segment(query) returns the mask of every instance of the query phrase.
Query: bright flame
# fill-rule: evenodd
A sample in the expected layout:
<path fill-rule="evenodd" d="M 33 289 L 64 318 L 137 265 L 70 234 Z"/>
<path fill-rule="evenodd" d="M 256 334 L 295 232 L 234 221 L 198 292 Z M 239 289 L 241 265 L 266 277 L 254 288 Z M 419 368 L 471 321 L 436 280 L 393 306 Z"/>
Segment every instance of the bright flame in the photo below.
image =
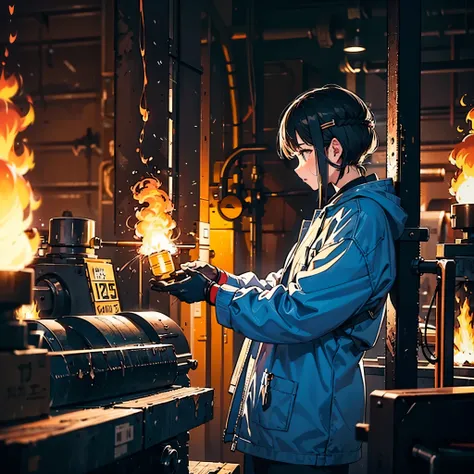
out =
<path fill-rule="evenodd" d="M 469 307 L 468 298 L 465 298 L 464 302 L 461 308 L 459 316 L 457 318 L 460 327 L 455 327 L 454 340 L 455 347 L 454 360 L 455 365 L 460 366 L 465 364 L 474 365 L 474 329 L 472 323 L 472 314 Z"/>
<path fill-rule="evenodd" d="M 148 205 L 137 210 L 135 215 L 138 221 L 135 225 L 135 234 L 137 238 L 142 238 L 143 243 L 138 252 L 143 255 L 148 255 L 159 252 L 163 250 L 167 250 L 172 254 L 176 253 L 176 248 L 173 242 L 172 234 L 177 225 L 170 215 L 173 210 L 173 206 L 169 197 L 163 190 L 159 189 L 162 183 L 154 177 L 142 179 L 130 188 L 133 194 L 133 198 L 141 204 L 146 204 Z"/>
<path fill-rule="evenodd" d="M 456 166 L 459 170 L 458 174 L 451 180 L 451 187 L 449 191 L 451 195 L 455 196 L 457 201 L 462 204 L 470 203 L 474 203 L 474 116 L 474 107 L 466 114 L 466 123 L 470 123 L 470 130 L 460 144 L 456 145 L 450 154 L 449 159 L 450 163 Z"/>
<path fill-rule="evenodd" d="M 16 318 L 20 321 L 35 319 L 39 319 L 39 314 L 40 312 L 37 307 L 36 302 L 31 303 L 33 304 L 27 305 L 23 305 L 17 309 L 15 310 L 15 314 Z"/>
<path fill-rule="evenodd" d="M 3 70 L 0 76 L 0 270 L 18 270 L 23 268 L 31 262 L 40 243 L 40 236 L 36 230 L 26 233 L 32 223 L 32 212 L 38 208 L 40 203 L 34 197 L 30 184 L 23 176 L 34 167 L 34 153 L 26 145 L 24 141 L 22 144 L 23 151 L 18 155 L 15 150 L 15 142 L 17 134 L 25 130 L 34 120 L 34 113 L 31 98 L 27 98 L 29 105 L 27 114 L 22 115 L 20 109 L 11 101 L 18 92 L 22 85 L 21 77 L 12 76 L 6 77 Z"/>

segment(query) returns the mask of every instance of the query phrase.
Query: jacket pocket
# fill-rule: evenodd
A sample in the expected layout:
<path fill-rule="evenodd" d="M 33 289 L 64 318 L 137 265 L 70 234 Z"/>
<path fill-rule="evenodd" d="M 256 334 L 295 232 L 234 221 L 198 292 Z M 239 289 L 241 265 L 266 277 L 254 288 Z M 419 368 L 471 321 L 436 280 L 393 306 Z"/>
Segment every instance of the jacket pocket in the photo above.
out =
<path fill-rule="evenodd" d="M 263 427 L 270 430 L 287 431 L 289 427 L 295 401 L 298 383 L 278 376 L 272 375 L 271 381 L 267 382 L 264 376 L 257 401 L 257 405 L 256 410 L 257 418 L 256 422 Z M 264 402 L 264 394 L 266 390 L 269 395 Z M 267 407 L 262 406 L 266 401 Z M 264 387 L 265 383 L 268 384 L 267 388 Z"/>

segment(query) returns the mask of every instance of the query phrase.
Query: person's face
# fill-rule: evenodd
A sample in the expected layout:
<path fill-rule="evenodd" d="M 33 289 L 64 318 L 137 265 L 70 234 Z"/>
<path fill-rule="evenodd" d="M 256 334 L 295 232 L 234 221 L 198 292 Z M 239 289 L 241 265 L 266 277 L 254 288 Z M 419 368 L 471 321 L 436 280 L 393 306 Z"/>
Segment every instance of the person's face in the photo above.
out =
<path fill-rule="evenodd" d="M 312 145 L 307 145 L 296 132 L 298 151 L 296 158 L 298 161 L 298 165 L 295 170 L 295 172 L 301 180 L 310 186 L 314 191 L 318 190 L 320 181 L 319 178 L 320 173 L 315 149 Z M 338 164 L 341 162 L 342 151 L 342 147 L 340 143 L 337 139 L 333 138 L 328 148 L 325 150 L 327 158 L 332 162 Z M 328 167 L 328 183 L 332 183 L 336 184 L 339 176 L 339 170 L 326 164 Z"/>
<path fill-rule="evenodd" d="M 296 158 L 298 161 L 298 166 L 296 167 L 295 172 L 301 180 L 311 187 L 315 192 L 319 186 L 319 169 L 316 157 L 316 152 L 314 147 L 306 144 L 296 132 L 298 150 Z"/>

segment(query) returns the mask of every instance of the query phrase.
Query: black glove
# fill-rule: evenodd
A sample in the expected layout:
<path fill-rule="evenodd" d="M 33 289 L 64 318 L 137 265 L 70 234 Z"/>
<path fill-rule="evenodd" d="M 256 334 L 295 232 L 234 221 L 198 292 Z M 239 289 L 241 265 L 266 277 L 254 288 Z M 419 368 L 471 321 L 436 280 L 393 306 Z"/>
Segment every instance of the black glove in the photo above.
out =
<path fill-rule="evenodd" d="M 159 280 L 152 278 L 150 281 L 151 289 L 160 292 L 167 292 L 176 297 L 181 301 L 188 303 L 192 303 L 204 301 L 209 301 L 210 289 L 215 283 L 199 272 L 185 272 L 177 272 L 177 278 L 174 280 Z"/>
<path fill-rule="evenodd" d="M 201 274 L 213 282 L 218 283 L 220 279 L 222 272 L 220 269 L 208 263 L 200 261 L 195 261 L 189 262 L 181 265 L 182 270 L 188 273 L 188 269 L 190 271 L 196 272 Z"/>

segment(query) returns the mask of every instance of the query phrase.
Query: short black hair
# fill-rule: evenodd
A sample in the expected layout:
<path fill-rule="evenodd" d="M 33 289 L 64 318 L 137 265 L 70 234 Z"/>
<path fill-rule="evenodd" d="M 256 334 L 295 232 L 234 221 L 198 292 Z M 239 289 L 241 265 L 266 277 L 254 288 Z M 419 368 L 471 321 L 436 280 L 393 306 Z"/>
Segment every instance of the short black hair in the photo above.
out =
<path fill-rule="evenodd" d="M 297 143 L 296 132 L 300 136 L 304 143 L 313 147 L 309 122 L 318 121 L 321 127 L 324 147 L 328 147 L 334 137 L 341 143 L 343 150 L 341 167 L 354 166 L 361 168 L 366 157 L 374 152 L 378 146 L 378 139 L 375 129 L 375 120 L 374 115 L 362 99 L 352 92 L 337 85 L 327 85 L 321 88 L 312 89 L 301 94 L 285 108 L 280 117 L 277 138 L 277 150 L 281 159 L 292 159 L 298 152 L 299 147 Z"/>

